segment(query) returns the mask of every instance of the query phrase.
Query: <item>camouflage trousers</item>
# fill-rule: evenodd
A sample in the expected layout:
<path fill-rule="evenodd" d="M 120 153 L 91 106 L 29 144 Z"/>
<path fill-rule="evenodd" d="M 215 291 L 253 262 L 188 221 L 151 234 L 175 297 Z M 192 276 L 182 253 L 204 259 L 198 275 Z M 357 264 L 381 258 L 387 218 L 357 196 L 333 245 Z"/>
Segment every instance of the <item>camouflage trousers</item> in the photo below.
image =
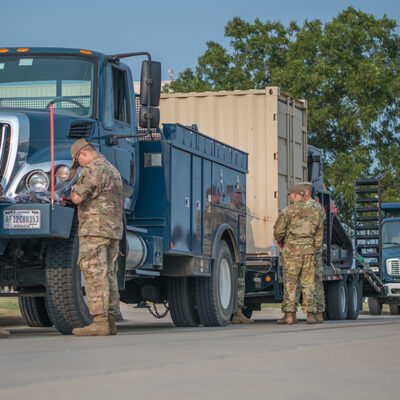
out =
<path fill-rule="evenodd" d="M 241 308 L 244 306 L 245 288 L 245 278 L 241 276 L 239 276 L 238 279 L 238 307 Z"/>
<path fill-rule="evenodd" d="M 120 312 L 119 303 L 119 295 L 117 277 L 117 272 L 118 266 L 117 261 L 119 250 L 119 240 L 109 238 L 93 236 L 81 236 L 79 246 L 79 264 L 85 280 L 85 289 L 88 300 L 89 311 L 93 316 L 98 315 L 106 315 L 111 314 L 116 315 Z"/>
<path fill-rule="evenodd" d="M 304 312 L 316 312 L 315 298 L 314 294 L 315 290 L 314 285 L 314 254 L 307 255 L 288 253 L 283 252 L 283 260 L 284 296 L 282 306 L 281 305 L 282 312 L 296 312 L 296 292 L 299 280 L 302 289 L 303 299 L 302 307 Z"/>
<path fill-rule="evenodd" d="M 323 251 L 321 247 L 321 250 L 315 252 L 314 257 L 314 263 L 315 285 L 315 300 L 316 304 L 317 312 L 325 312 L 325 297 L 323 283 L 322 279 L 323 271 Z M 299 302 L 301 291 L 301 286 L 299 281 L 298 286 L 296 293 L 296 309 Z"/>

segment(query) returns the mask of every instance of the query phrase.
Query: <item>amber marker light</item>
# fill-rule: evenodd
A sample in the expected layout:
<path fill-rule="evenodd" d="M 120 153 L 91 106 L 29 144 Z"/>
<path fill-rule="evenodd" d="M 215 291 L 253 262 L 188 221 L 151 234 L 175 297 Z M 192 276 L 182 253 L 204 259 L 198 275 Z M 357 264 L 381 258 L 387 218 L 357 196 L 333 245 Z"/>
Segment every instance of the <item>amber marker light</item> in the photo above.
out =
<path fill-rule="evenodd" d="M 92 51 L 87 50 L 83 50 L 83 49 L 79 51 L 83 54 L 91 55 L 92 53 L 93 55 Z"/>
<path fill-rule="evenodd" d="M 17 52 L 27 52 L 31 49 L 27 48 L 19 48 L 18 47 Z"/>
<path fill-rule="evenodd" d="M 271 277 L 270 276 L 266 276 L 265 280 L 268 282 L 271 281 Z"/>
<path fill-rule="evenodd" d="M 9 49 L 7 48 L 0 48 L 0 53 L 4 53 L 9 52 Z"/>

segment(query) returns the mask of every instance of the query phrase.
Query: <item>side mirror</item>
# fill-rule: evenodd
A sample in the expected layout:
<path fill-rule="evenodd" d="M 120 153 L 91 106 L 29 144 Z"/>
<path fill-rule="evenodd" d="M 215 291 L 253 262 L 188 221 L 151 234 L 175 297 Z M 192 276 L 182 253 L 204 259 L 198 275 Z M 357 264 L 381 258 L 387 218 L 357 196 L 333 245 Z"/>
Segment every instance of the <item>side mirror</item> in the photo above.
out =
<path fill-rule="evenodd" d="M 148 106 L 159 106 L 161 87 L 161 63 L 156 61 L 151 61 L 150 70 L 149 69 L 148 61 L 143 61 L 142 65 L 141 74 L 140 99 L 140 104 Z M 150 91 L 150 104 L 148 104 L 148 99 L 149 93 Z"/>
<path fill-rule="evenodd" d="M 158 128 L 160 121 L 160 110 L 157 108 L 144 106 L 140 108 L 139 119 L 139 126 L 142 128 L 148 128 L 148 120 L 150 120 L 150 124 L 149 128 Z"/>

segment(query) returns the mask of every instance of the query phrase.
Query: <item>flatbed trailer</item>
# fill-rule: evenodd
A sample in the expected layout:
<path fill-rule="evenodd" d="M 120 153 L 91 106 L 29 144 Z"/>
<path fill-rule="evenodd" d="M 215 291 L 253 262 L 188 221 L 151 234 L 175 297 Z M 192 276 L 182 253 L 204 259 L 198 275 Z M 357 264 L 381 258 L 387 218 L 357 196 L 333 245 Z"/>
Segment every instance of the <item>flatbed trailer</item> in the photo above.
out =
<path fill-rule="evenodd" d="M 326 306 L 325 319 L 339 320 L 350 319 L 357 319 L 359 313 L 362 309 L 362 301 L 366 294 L 364 287 L 366 287 L 378 296 L 385 296 L 385 290 L 383 282 L 367 263 L 363 262 L 364 265 L 349 269 L 339 267 L 324 265 L 323 270 L 323 281 L 326 299 Z M 252 316 L 253 311 L 261 310 L 262 303 L 281 303 L 283 299 L 283 278 L 282 267 L 279 257 L 273 257 L 263 254 L 248 254 L 246 258 L 247 263 L 246 274 L 246 292 L 244 313 L 248 317 Z"/>

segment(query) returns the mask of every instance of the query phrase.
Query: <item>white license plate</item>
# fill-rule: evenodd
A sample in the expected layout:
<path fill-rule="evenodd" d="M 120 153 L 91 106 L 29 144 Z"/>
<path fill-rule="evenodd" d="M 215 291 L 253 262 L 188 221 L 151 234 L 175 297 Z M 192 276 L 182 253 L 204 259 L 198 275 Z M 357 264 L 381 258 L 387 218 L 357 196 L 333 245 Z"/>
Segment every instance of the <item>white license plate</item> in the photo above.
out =
<path fill-rule="evenodd" d="M 3 217 L 3 229 L 40 229 L 41 225 L 40 210 L 4 210 Z"/>

